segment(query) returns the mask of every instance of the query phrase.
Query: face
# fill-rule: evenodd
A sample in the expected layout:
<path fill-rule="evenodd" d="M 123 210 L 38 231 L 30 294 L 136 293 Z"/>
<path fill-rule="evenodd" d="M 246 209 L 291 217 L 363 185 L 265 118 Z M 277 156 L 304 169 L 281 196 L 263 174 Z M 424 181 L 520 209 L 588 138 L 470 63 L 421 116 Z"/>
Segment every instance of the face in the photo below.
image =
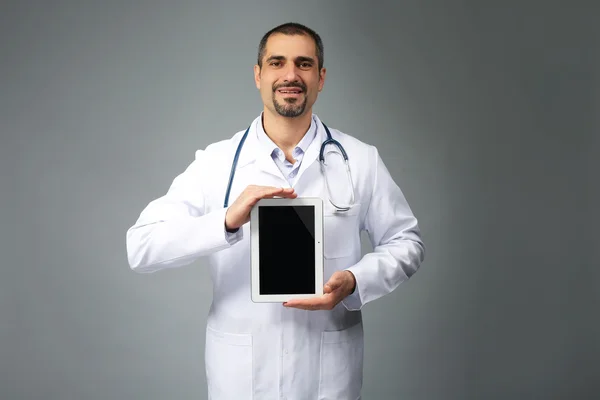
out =
<path fill-rule="evenodd" d="M 313 111 L 312 107 L 324 85 L 326 71 L 323 67 L 319 72 L 315 43 L 309 35 L 292 35 L 274 34 L 268 39 L 262 62 L 262 69 L 257 64 L 254 68 L 255 82 L 265 107 L 272 112 L 287 117 L 297 117 Z"/>

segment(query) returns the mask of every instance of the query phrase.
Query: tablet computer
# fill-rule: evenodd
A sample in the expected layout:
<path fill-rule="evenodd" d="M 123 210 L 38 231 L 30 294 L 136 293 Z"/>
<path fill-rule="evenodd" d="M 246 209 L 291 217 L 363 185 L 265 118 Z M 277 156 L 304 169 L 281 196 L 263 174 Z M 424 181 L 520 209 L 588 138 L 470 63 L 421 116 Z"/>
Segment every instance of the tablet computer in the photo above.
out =
<path fill-rule="evenodd" d="M 272 198 L 259 200 L 251 210 L 250 223 L 251 247 L 252 302 L 284 302 L 291 299 L 316 297 L 323 295 L 323 201 L 319 198 Z"/>

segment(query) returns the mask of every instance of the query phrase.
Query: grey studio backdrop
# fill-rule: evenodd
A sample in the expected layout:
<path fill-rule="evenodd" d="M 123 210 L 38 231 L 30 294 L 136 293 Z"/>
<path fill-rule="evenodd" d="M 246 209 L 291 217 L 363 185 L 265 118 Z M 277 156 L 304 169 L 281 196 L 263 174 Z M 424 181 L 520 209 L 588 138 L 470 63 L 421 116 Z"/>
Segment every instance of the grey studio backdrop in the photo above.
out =
<path fill-rule="evenodd" d="M 125 232 L 148 202 L 164 193 L 172 181 L 193 159 L 194 151 L 246 127 L 262 108 L 251 72 L 261 34 L 286 20 L 306 23 L 323 35 L 328 79 L 314 111 L 329 124 L 376 146 L 419 218 L 427 249 L 425 263 L 409 283 L 364 309 L 366 335 L 364 396 L 366 400 L 419 399 L 596 399 L 600 397 L 599 248 L 598 144 L 597 2 L 455 2 L 441 1 L 379 2 L 316 2 L 48 1 L 3 1 L 0 10 L 1 175 L 0 398 L 8 400 L 206 399 L 203 356 L 205 318 L 211 298 L 211 286 L 203 260 L 183 268 L 150 275 L 133 274 L 126 263 Z"/>

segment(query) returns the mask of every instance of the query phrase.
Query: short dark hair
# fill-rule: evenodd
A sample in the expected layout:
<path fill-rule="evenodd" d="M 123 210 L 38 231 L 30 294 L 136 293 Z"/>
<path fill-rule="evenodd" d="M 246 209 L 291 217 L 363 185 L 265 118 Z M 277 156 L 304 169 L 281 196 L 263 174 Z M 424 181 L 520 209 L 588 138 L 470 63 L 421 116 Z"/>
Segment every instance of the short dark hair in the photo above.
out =
<path fill-rule="evenodd" d="M 324 62 L 324 54 L 323 43 L 319 35 L 313 30 L 301 24 L 292 22 L 286 23 L 276 27 L 267 32 L 262 38 L 259 44 L 258 53 L 258 58 L 257 62 L 260 68 L 262 65 L 262 60 L 264 56 L 267 41 L 271 35 L 278 33 L 286 35 L 309 35 L 314 40 L 316 47 L 319 69 L 323 68 Z"/>

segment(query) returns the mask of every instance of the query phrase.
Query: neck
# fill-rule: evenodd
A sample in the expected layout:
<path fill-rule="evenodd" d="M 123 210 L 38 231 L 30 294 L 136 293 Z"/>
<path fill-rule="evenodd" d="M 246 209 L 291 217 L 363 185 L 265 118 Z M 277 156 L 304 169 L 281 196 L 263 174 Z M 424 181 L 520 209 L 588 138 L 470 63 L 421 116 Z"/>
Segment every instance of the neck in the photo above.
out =
<path fill-rule="evenodd" d="M 278 114 L 274 114 L 265 108 L 262 118 L 263 128 L 265 132 L 278 147 L 285 151 L 292 148 L 297 145 L 310 127 L 311 123 L 312 114 L 310 110 L 304 114 L 295 118 L 283 117 Z"/>

